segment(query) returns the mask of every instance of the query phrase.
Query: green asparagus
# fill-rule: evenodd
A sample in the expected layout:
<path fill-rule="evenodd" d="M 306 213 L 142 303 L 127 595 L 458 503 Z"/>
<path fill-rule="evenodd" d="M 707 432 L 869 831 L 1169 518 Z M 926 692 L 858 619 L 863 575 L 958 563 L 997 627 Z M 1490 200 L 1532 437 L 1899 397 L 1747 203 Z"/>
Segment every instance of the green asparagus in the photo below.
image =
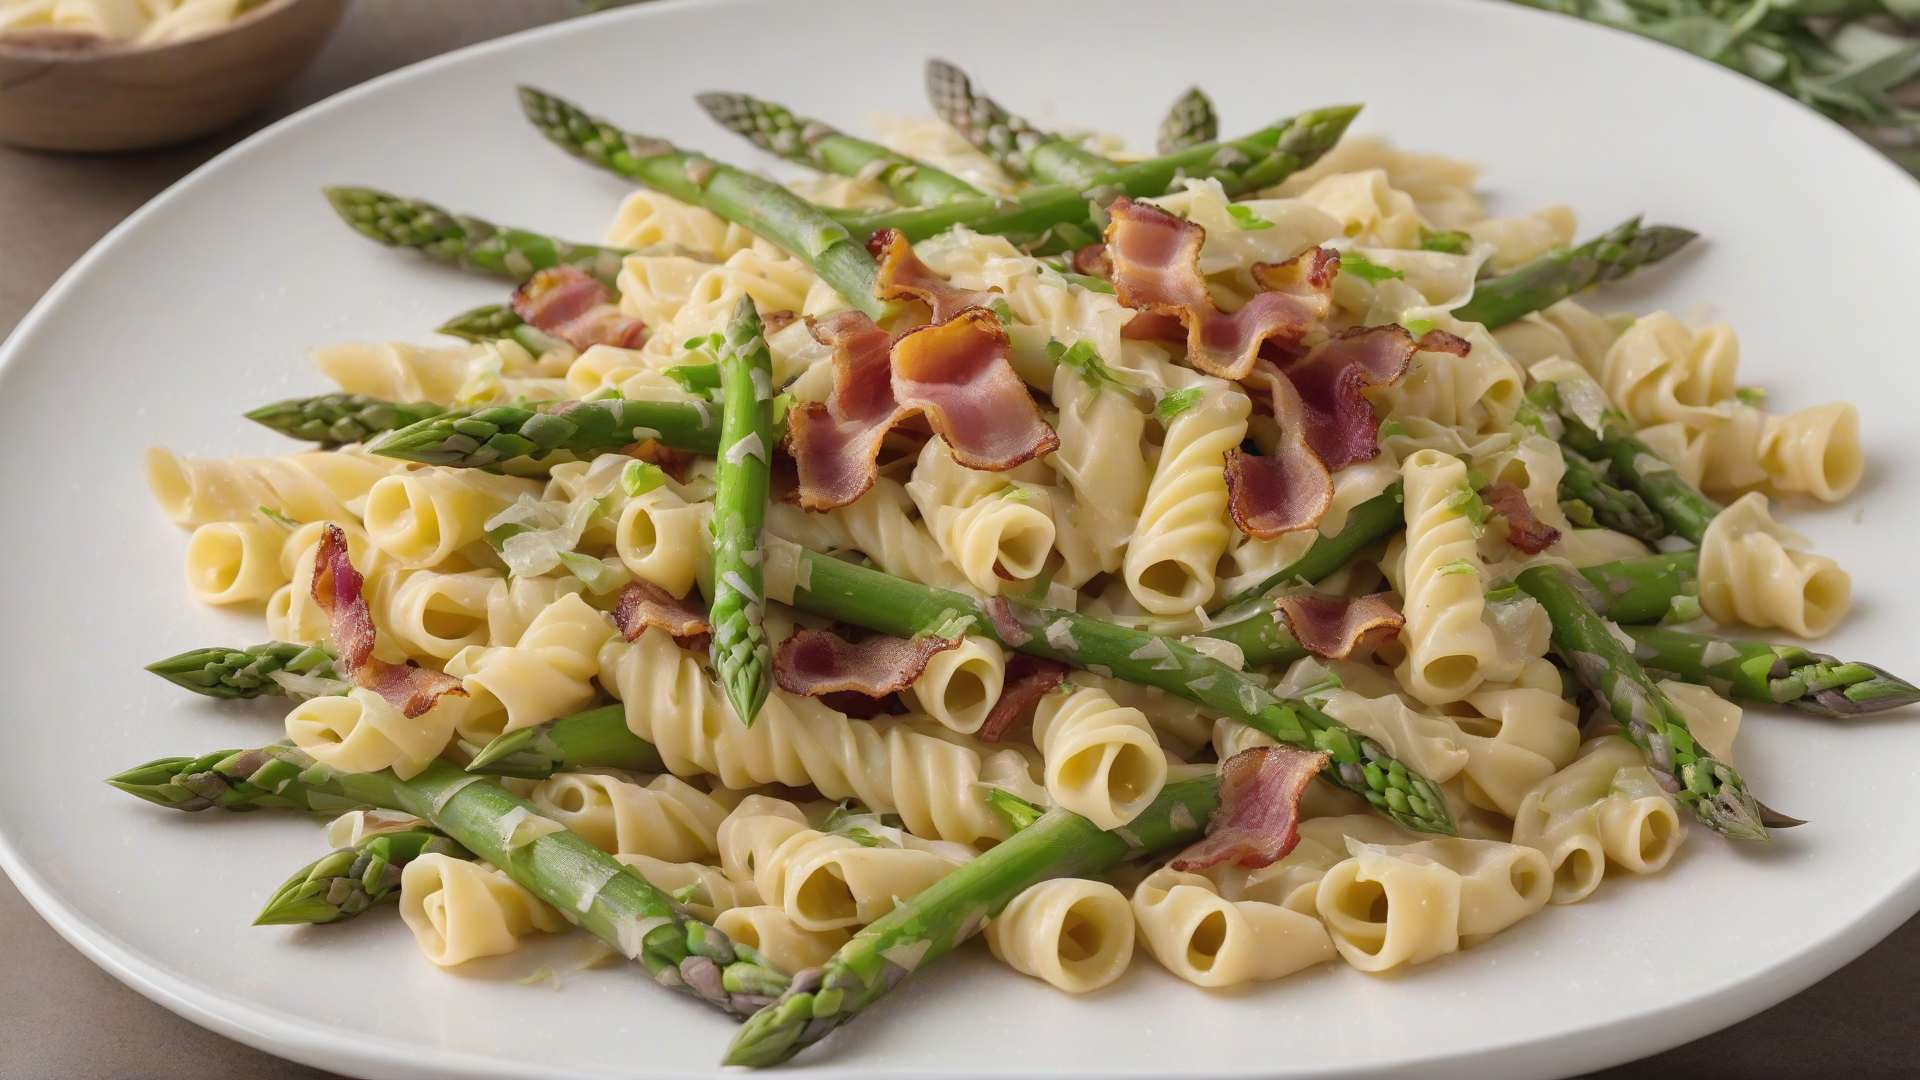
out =
<path fill-rule="evenodd" d="M 432 257 L 456 266 L 524 281 L 540 269 L 570 263 L 615 289 L 626 249 L 575 243 L 519 229 L 499 227 L 480 219 L 451 213 L 428 202 L 402 198 L 366 188 L 330 187 L 323 190 L 335 210 L 354 230 L 385 245 L 417 249 Z"/>
<path fill-rule="evenodd" d="M 762 626 L 764 602 L 762 533 L 770 489 L 770 460 L 773 444 L 771 358 L 752 296 L 742 295 L 727 326 L 718 362 L 724 398 L 713 515 L 709 526 L 713 544 L 713 601 L 711 607 L 711 663 L 736 715 L 750 727 L 771 690 L 772 650 Z"/>
<path fill-rule="evenodd" d="M 768 563 L 780 560 L 794 577 L 791 605 L 829 619 L 900 637 L 933 634 L 949 637 L 959 625 L 969 633 L 992 637 L 1008 647 L 1127 681 L 1154 686 L 1223 713 L 1287 744 L 1331 754 L 1334 765 L 1321 775 L 1365 799 L 1379 812 L 1410 829 L 1452 835 L 1456 830 L 1447 804 L 1431 781 L 1393 760 L 1378 744 L 1301 700 L 1282 700 L 1271 693 L 1262 680 L 1203 655 L 1180 641 L 1069 612 L 1010 599 L 997 621 L 983 604 L 964 594 L 921 585 L 800 548 L 786 540 L 768 538 Z"/>
<path fill-rule="evenodd" d="M 593 768 L 615 768 L 646 772 L 665 772 L 665 766 L 656 748 L 629 731 L 623 706 L 616 703 L 503 734 L 484 747 L 469 763 L 466 770 L 474 773 L 542 780 L 557 772 Z"/>
<path fill-rule="evenodd" d="M 865 247 L 866 232 L 855 234 L 810 203 L 772 181 L 652 137 L 629 134 L 563 100 L 524 85 L 518 90 L 525 115 L 552 141 L 575 156 L 681 200 L 705 208 L 769 240 L 805 262 L 852 306 L 878 319 L 887 309 L 875 296 L 878 266 Z"/>
<path fill-rule="evenodd" d="M 1554 388 L 1565 423 L 1561 441 L 1581 456 L 1610 465 L 1610 474 L 1624 481 L 1663 519 L 1668 530 L 1697 546 L 1702 542 L 1709 522 L 1723 509 L 1722 505 L 1706 497 L 1645 443 L 1627 431 L 1623 417 L 1608 408 L 1599 421 L 1598 433 L 1580 418 L 1578 409 L 1561 388 Z"/>
<path fill-rule="evenodd" d="M 1582 569 L 1581 574 L 1596 587 L 1590 598 L 1591 605 L 1616 623 L 1688 622 L 1701 616 L 1698 600 L 1698 550 L 1688 550 L 1623 560 Z"/>
<path fill-rule="evenodd" d="M 366 447 L 373 454 L 436 465 L 459 467 L 486 467 L 523 456 L 538 460 L 561 450 L 583 459 L 650 439 L 672 448 L 710 455 L 717 453 L 720 433 L 719 411 L 702 401 L 673 402 L 612 397 L 525 405 L 503 405 L 448 410 L 442 414 L 387 433 Z"/>
<path fill-rule="evenodd" d="M 934 112 L 1014 178 L 1040 184 L 1058 183 L 1084 185 L 1114 168 L 1114 162 L 1058 134 L 1041 131 L 1019 116 L 1011 114 L 990 98 L 974 90 L 967 75 L 955 65 L 931 58 L 926 65 L 926 87 Z"/>
<path fill-rule="evenodd" d="M 1218 137 L 1218 120 L 1212 102 L 1205 93 L 1196 86 L 1190 88 L 1177 99 L 1160 126 L 1156 142 L 1156 151 L 1161 155 L 1170 154 L 1198 144 L 1215 142 Z"/>
<path fill-rule="evenodd" d="M 376 905 L 399 900 L 402 868 L 409 862 L 426 854 L 441 854 L 470 859 L 472 853 L 424 822 L 415 827 L 366 835 L 354 846 L 335 850 L 292 876 L 277 890 L 254 921 L 254 925 L 326 924 L 352 918 Z"/>
<path fill-rule="evenodd" d="M 1794 646 L 1754 641 L 1731 641 L 1656 627 L 1635 626 L 1622 628 L 1635 641 L 1634 656 L 1649 673 L 1668 673 L 1690 683 L 1709 686 L 1718 693 L 1767 704 L 1789 704 L 1810 714 L 1832 718 L 1844 718 L 1880 712 L 1920 701 L 1920 689 L 1875 666 L 1841 660 Z"/>
<path fill-rule="evenodd" d="M 1118 194 L 1139 198 L 1162 195 L 1181 177 L 1218 178 L 1230 196 L 1273 186 L 1317 160 L 1337 143 L 1361 107 L 1339 106 L 1316 110 L 1278 122 L 1254 134 L 1232 142 L 1200 144 L 1177 152 L 1104 172 L 1086 185 L 1052 184 L 1027 189 L 1012 199 L 957 200 L 946 205 L 879 212 L 833 211 L 831 215 L 860 237 L 881 229 L 899 229 L 914 243 L 957 225 L 964 225 L 978 232 L 1007 235 L 1040 254 L 1099 240 L 1099 229 L 1093 225 L 1090 206 Z"/>
<path fill-rule="evenodd" d="M 692 994 L 736 1015 L 751 1015 L 785 988 L 788 978 L 752 950 L 735 944 L 714 927 L 688 916 L 673 900 L 634 872 L 498 785 L 437 759 L 410 780 L 399 780 L 390 770 L 348 775 L 318 764 L 296 747 L 280 744 L 266 748 L 155 761 L 108 780 L 112 785 L 162 806 L 191 811 L 217 805 L 231 810 L 270 806 L 337 811 L 362 807 L 394 809 L 421 817 L 631 959 L 639 960 L 657 983 Z"/>
<path fill-rule="evenodd" d="M 1516 580 L 1520 588 L 1539 601 L 1551 619 L 1554 648 L 1618 723 L 1622 735 L 1645 751 L 1651 768 L 1671 781 L 1668 789 L 1708 827 L 1736 839 L 1767 841 L 1767 826 L 1783 824 L 1755 801 L 1738 774 L 1695 742 L 1682 715 L 1617 638 L 1609 626 L 1558 567 L 1542 565 L 1521 571 Z"/>
<path fill-rule="evenodd" d="M 1678 251 L 1698 235 L 1688 230 L 1670 226 L 1642 226 L 1637 216 L 1600 237 L 1579 246 L 1558 248 L 1499 276 L 1479 281 L 1469 302 L 1451 312 L 1455 318 L 1495 328 L 1541 310 L 1590 286 L 1616 280 Z"/>
<path fill-rule="evenodd" d="M 391 402 L 363 395 L 335 393 L 313 397 L 289 399 L 255 409 L 245 414 L 247 418 L 293 438 L 314 441 L 329 449 L 345 444 L 362 442 L 380 433 L 407 426 L 446 413 L 446 407 L 430 403 Z"/>
<path fill-rule="evenodd" d="M 984 193 L 952 174 L 902 156 L 877 143 L 849 136 L 819 121 L 799 118 L 783 106 L 742 94 L 717 92 L 698 95 L 698 102 L 716 122 L 778 156 L 828 173 L 873 179 L 885 185 L 895 200 L 906 206 L 935 205 L 958 199 L 983 197 Z"/>
<path fill-rule="evenodd" d="M 752 1016 L 735 1036 L 723 1064 L 765 1067 L 783 1062 L 853 1018 L 904 979 L 972 937 L 1027 887 L 1056 877 L 1095 877 L 1131 857 L 1184 844 L 1202 836 L 1203 824 L 1216 805 L 1217 780 L 1203 779 L 1166 786 L 1155 801 L 1123 829 L 1105 832 L 1084 818 L 1057 807 L 858 933 L 820 968 L 800 971 L 779 1000 Z"/>
<path fill-rule="evenodd" d="M 1652 543 L 1667 534 L 1664 518 L 1649 508 L 1639 494 L 1630 488 L 1621 488 L 1613 482 L 1610 469 L 1603 463 L 1590 461 L 1564 444 L 1560 448 L 1566 467 L 1560 482 L 1558 497 L 1570 520 L 1583 510 L 1588 520 L 1575 523 L 1600 525 Z"/>
<path fill-rule="evenodd" d="M 514 341 L 536 357 L 567 344 L 527 323 L 506 303 L 481 306 L 462 313 L 436 328 L 435 332 L 477 343 L 505 340 Z"/>
<path fill-rule="evenodd" d="M 190 650 L 148 665 L 145 669 L 183 688 L 206 696 L 229 699 L 287 695 L 297 700 L 345 693 L 350 685 L 334 668 L 336 653 L 326 644 L 307 645 L 274 641 L 240 650 L 216 647 Z"/>

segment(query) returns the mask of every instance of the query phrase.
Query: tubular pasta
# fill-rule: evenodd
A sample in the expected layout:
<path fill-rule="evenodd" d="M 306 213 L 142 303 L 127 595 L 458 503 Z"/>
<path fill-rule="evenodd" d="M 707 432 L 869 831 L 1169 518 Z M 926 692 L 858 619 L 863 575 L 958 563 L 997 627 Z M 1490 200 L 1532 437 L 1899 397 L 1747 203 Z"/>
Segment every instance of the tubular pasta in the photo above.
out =
<path fill-rule="evenodd" d="M 425 854 L 409 862 L 401 872 L 400 913 L 425 957 L 439 967 L 451 967 L 472 959 L 514 952 L 520 945 L 517 939 L 534 931 L 561 932 L 570 928 L 556 911 L 497 869 L 441 854 Z"/>
<path fill-rule="evenodd" d="M 1140 943 L 1172 974 L 1202 987 L 1220 987 L 1279 978 L 1334 958 L 1334 946 L 1325 929 L 1315 917 L 1279 905 L 1252 901 L 1231 902 L 1221 897 L 1208 877 L 1164 868 L 1153 873 L 1135 889 L 1131 904 Z"/>
<path fill-rule="evenodd" d="M 992 954 L 1012 968 L 1070 993 L 1087 993 L 1109 985 L 1123 974 L 1132 956 L 1135 934 L 1134 916 L 1128 901 L 1112 884 L 1081 879 L 1067 878 L 1041 882 L 1022 891 L 987 926 L 985 935 Z"/>

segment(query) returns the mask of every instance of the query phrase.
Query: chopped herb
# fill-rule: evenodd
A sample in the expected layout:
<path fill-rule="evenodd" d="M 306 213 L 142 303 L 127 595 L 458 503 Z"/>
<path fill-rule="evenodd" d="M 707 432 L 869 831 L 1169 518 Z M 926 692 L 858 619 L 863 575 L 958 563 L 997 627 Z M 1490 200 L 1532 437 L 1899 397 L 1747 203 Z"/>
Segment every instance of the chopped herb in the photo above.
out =
<path fill-rule="evenodd" d="M 1420 245 L 1421 250 L 1453 254 L 1463 254 L 1472 241 L 1471 236 L 1465 232 L 1451 231 L 1432 231 L 1423 228 Z"/>
<path fill-rule="evenodd" d="M 1436 325 L 1432 319 L 1417 318 L 1409 320 L 1402 324 L 1412 337 L 1418 339 L 1435 329 Z"/>
<path fill-rule="evenodd" d="M 1095 349 L 1091 340 L 1082 338 L 1069 345 L 1064 345 L 1056 339 L 1050 339 L 1045 347 L 1048 358 L 1058 364 L 1062 364 L 1076 370 L 1090 384 L 1097 388 L 1108 387 L 1123 391 L 1131 389 L 1131 380 L 1117 374 L 1105 364 Z"/>
<path fill-rule="evenodd" d="M 1522 593 L 1517 585 L 1507 585 L 1493 590 L 1486 593 L 1484 599 L 1486 603 L 1495 604 L 1510 602 Z"/>
<path fill-rule="evenodd" d="M 715 332 L 689 339 L 682 343 L 682 351 L 693 352 L 716 350 L 724 346 L 725 340 L 723 333 Z"/>
<path fill-rule="evenodd" d="M 665 481 L 664 471 L 656 465 L 638 460 L 631 460 L 623 468 L 620 480 L 623 491 L 630 497 L 637 497 L 662 486 Z"/>
<path fill-rule="evenodd" d="M 1010 501 L 1026 503 L 1031 501 L 1035 493 L 1030 489 L 1016 485 L 1010 485 L 1001 491 L 1001 497 Z"/>
<path fill-rule="evenodd" d="M 1163 395 L 1156 404 L 1155 409 L 1156 413 L 1163 423 L 1169 422 L 1181 413 L 1197 404 L 1204 394 L 1201 387 L 1191 387 L 1186 389 Z"/>
<path fill-rule="evenodd" d="M 282 513 L 263 505 L 256 508 L 258 513 L 272 523 L 291 532 L 299 527 L 299 523 Z"/>
<path fill-rule="evenodd" d="M 1404 272 L 1374 263 L 1355 249 L 1340 253 L 1339 272 L 1352 275 L 1371 284 L 1377 284 L 1384 280 L 1405 278 Z"/>
<path fill-rule="evenodd" d="M 1466 574 L 1476 573 L 1478 569 L 1465 558 L 1458 558 L 1442 565 L 1438 568 L 1437 573 L 1443 575 Z"/>
<path fill-rule="evenodd" d="M 990 808 L 1006 823 L 1010 831 L 1017 832 L 1031 825 L 1044 814 L 1042 809 L 1010 793 L 998 788 L 989 788 L 984 798 Z"/>
<path fill-rule="evenodd" d="M 1761 387 L 1740 387 L 1735 392 L 1735 397 L 1741 404 L 1758 408 L 1765 404 L 1767 394 L 1765 389 Z"/>
<path fill-rule="evenodd" d="M 1403 436 L 1407 433 L 1402 423 L 1396 419 L 1390 419 L 1379 425 L 1378 438 L 1382 440 L 1396 436 Z"/>
<path fill-rule="evenodd" d="M 1226 209 L 1240 229 L 1244 231 L 1256 231 L 1273 227 L 1273 222 L 1261 217 L 1249 207 L 1236 203 L 1228 203 Z"/>
<path fill-rule="evenodd" d="M 1011 328 L 1014 322 L 1012 313 L 1009 305 L 1003 297 L 996 297 L 989 302 L 988 307 L 1005 328 Z"/>

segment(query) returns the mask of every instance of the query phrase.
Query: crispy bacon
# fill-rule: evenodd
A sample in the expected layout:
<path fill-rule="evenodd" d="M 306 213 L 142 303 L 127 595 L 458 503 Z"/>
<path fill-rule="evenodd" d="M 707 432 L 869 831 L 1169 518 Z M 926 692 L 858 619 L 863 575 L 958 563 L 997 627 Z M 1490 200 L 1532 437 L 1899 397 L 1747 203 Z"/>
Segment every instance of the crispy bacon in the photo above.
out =
<path fill-rule="evenodd" d="M 1116 292 L 1123 306 L 1177 319 L 1186 330 L 1189 364 L 1204 373 L 1235 380 L 1245 377 L 1265 341 L 1291 348 L 1319 327 L 1331 310 L 1331 288 L 1338 260 L 1334 253 L 1315 248 L 1283 264 L 1256 268 L 1256 278 L 1266 289 L 1268 280 L 1282 287 L 1277 291 L 1262 291 L 1231 315 L 1220 311 L 1212 303 L 1197 264 L 1206 230 L 1158 209 L 1123 197 L 1111 204 L 1105 244 Z M 1163 327 L 1165 323 L 1135 328 L 1132 337 Z"/>
<path fill-rule="evenodd" d="M 902 407 L 923 411 L 933 431 L 949 444 L 955 461 L 968 468 L 1002 472 L 1057 450 L 1060 442 L 1010 364 L 1011 346 L 1001 322 L 991 311 L 972 307 L 946 322 L 909 331 L 894 343 L 892 354 L 892 390 Z"/>
<path fill-rule="evenodd" d="M 1465 339 L 1442 329 L 1435 328 L 1426 332 L 1418 341 L 1418 351 L 1441 352 L 1464 358 L 1469 354 L 1472 344 Z"/>
<path fill-rule="evenodd" d="M 1007 662 L 1001 694 L 977 734 L 981 741 L 990 743 L 999 741 L 1032 703 L 1058 687 L 1067 679 L 1069 668 L 1060 662 L 1017 652 Z"/>
<path fill-rule="evenodd" d="M 1306 442 L 1330 472 L 1378 455 L 1378 421 L 1362 390 L 1387 385 L 1403 376 L 1420 345 L 1404 328 L 1396 324 L 1352 329 L 1314 345 L 1305 356 L 1281 369 L 1298 394 L 1304 410 Z"/>
<path fill-rule="evenodd" d="M 1303 592 L 1276 598 L 1274 607 L 1297 642 L 1312 655 L 1338 660 L 1348 659 L 1357 648 L 1396 637 L 1404 625 L 1404 617 L 1384 592 L 1356 598 L 1312 592 Z"/>
<path fill-rule="evenodd" d="M 967 309 L 986 306 L 996 294 L 989 291 L 968 292 L 956 289 L 920 261 L 903 233 L 896 229 L 876 230 L 867 241 L 868 250 L 880 264 L 875 292 L 881 300 L 919 300 L 930 306 L 934 323 L 945 323 Z"/>
<path fill-rule="evenodd" d="M 395 664 L 372 656 L 377 633 L 363 591 L 364 579 L 351 563 L 346 536 L 338 526 L 328 524 L 317 551 L 311 594 L 315 602 L 329 617 L 330 631 L 339 654 L 336 669 L 344 672 L 356 687 L 372 690 L 411 719 L 425 714 L 444 696 L 469 696 L 458 678 L 411 664 Z"/>
<path fill-rule="evenodd" d="M 877 699 L 908 687 L 919 677 L 934 654 L 956 647 L 963 638 L 926 637 L 911 639 L 875 634 L 853 643 L 833 632 L 801 628 L 779 645 L 774 654 L 774 677 L 778 687 L 791 694 L 814 697 L 849 691 Z"/>
<path fill-rule="evenodd" d="M 1267 388 L 1281 434 L 1272 457 L 1252 455 L 1230 448 L 1225 463 L 1231 517 L 1242 532 L 1257 538 L 1269 540 L 1282 534 L 1316 526 L 1329 508 L 1334 490 L 1329 471 L 1305 440 L 1308 424 L 1304 406 L 1292 383 L 1270 361 L 1258 360 L 1244 383 L 1250 388 Z"/>
<path fill-rule="evenodd" d="M 512 309 L 527 323 L 582 350 L 598 343 L 636 350 L 644 343 L 644 323 L 622 313 L 604 284 L 573 265 L 562 264 L 537 271 L 512 296 Z"/>
<path fill-rule="evenodd" d="M 1008 601 L 1002 596 L 997 595 L 987 599 L 984 605 L 995 632 L 1002 642 L 1008 646 L 1016 649 L 1032 639 L 1032 635 L 1020 622 L 1014 614 Z"/>
<path fill-rule="evenodd" d="M 878 477 L 876 460 L 884 435 L 906 413 L 895 399 L 892 386 L 888 335 L 862 313 L 848 309 L 811 322 L 812 337 L 833 350 L 834 388 L 826 403 L 806 402 L 789 411 L 786 445 L 796 464 L 799 482 L 796 494 L 802 508 L 820 511 L 850 504 L 867 491 Z"/>
<path fill-rule="evenodd" d="M 801 316 L 795 312 L 787 309 L 781 309 L 767 312 L 762 319 L 764 333 L 769 336 L 776 334 L 795 322 L 799 321 Z"/>
<path fill-rule="evenodd" d="M 636 640 L 650 625 L 664 628 L 684 648 L 693 648 L 712 631 L 705 614 L 686 599 L 677 599 L 660 587 L 643 579 L 635 579 L 627 584 L 619 597 L 614 613 L 615 624 L 627 641 Z"/>
<path fill-rule="evenodd" d="M 1111 281 L 1113 274 L 1113 268 L 1104 243 L 1095 243 L 1084 246 L 1073 253 L 1070 264 L 1074 272 L 1087 276 L 1102 278 Z"/>
<path fill-rule="evenodd" d="M 1195 872 L 1229 860 L 1248 869 L 1268 866 L 1284 857 L 1298 842 L 1298 804 L 1309 782 L 1331 759 L 1324 752 L 1309 752 L 1285 745 L 1256 747 L 1238 753 L 1220 765 L 1219 807 L 1209 816 L 1206 837 L 1183 851 L 1171 864 L 1176 871 Z"/>
<path fill-rule="evenodd" d="M 1539 520 L 1527 500 L 1523 490 L 1510 482 L 1496 481 L 1480 489 L 1478 493 L 1493 515 L 1506 519 L 1508 540 L 1513 547 L 1529 555 L 1540 553 L 1560 539 L 1561 531 Z"/>

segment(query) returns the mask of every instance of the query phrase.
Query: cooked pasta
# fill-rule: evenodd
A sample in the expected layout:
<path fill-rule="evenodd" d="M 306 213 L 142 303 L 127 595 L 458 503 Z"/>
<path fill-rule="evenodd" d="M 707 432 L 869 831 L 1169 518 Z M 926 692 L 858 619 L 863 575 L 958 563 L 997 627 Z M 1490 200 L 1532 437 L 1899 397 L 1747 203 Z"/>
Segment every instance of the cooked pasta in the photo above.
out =
<path fill-rule="evenodd" d="M 984 934 L 994 956 L 1016 970 L 1070 993 L 1087 993 L 1105 987 L 1123 975 L 1132 957 L 1135 935 L 1134 917 L 1128 901 L 1114 886 L 1103 882 L 1069 878 L 1042 882 L 1023 890 L 988 925 Z"/>
<path fill-rule="evenodd" d="M 539 783 L 528 797 L 545 813 L 608 854 L 641 856 L 679 864 L 712 857 L 718 853 L 716 833 L 729 808 L 710 795 L 670 775 L 657 776 L 644 785 L 615 773 L 603 771 L 560 773 Z"/>
<path fill-rule="evenodd" d="M 163 512 L 178 525 L 197 526 L 220 521 L 252 521 L 262 507 L 298 522 L 343 519 L 359 520 L 374 485 L 397 470 L 402 463 L 349 451 L 292 454 L 273 458 L 189 459 L 157 447 L 147 451 L 145 474 L 150 490 Z"/>
<path fill-rule="evenodd" d="M 418 773 L 445 749 L 465 706 L 464 699 L 448 695 L 419 717 L 406 717 L 402 711 L 371 690 L 356 688 L 344 696 L 318 697 L 299 704 L 286 718 L 287 738 L 320 763 L 348 773 L 373 772 L 389 768 L 404 780 Z"/>
<path fill-rule="evenodd" d="M 1546 857 L 1553 878 L 1552 902 L 1563 904 L 1582 900 L 1598 886 L 1607 860 L 1638 874 L 1661 870 L 1676 850 L 1684 833 L 1672 798 L 1658 784 L 1640 751 L 1624 739 L 1604 735 L 1584 745 L 1579 760 L 1544 780 L 1526 795 L 1514 818 L 1513 843 L 1539 849 Z"/>
<path fill-rule="evenodd" d="M 1221 897 L 1208 877 L 1164 868 L 1153 873 L 1135 889 L 1131 905 L 1140 943 L 1171 973 L 1196 985 L 1215 988 L 1276 979 L 1334 958 L 1335 952 L 1326 928 L 1313 916 L 1279 905 L 1254 901 L 1230 902 Z"/>
<path fill-rule="evenodd" d="M 1402 467 L 1407 528 L 1404 567 L 1399 585 L 1404 598 L 1406 657 L 1396 673 L 1408 691 L 1426 703 L 1436 705 L 1462 700 L 1481 683 L 1498 650 L 1491 629 L 1483 622 L 1485 585 L 1478 545 L 1464 506 L 1472 492 L 1467 484 L 1466 467 L 1458 459 L 1424 449 L 1407 458 Z"/>
<path fill-rule="evenodd" d="M 905 488 L 949 563 L 959 568 L 973 588 L 989 595 L 997 594 L 1006 580 L 1029 580 L 1039 575 L 1054 544 L 1057 532 L 1054 520 L 1045 510 L 1029 504 L 1035 492 L 1031 488 L 1008 481 L 1002 474 L 970 469 L 955 462 L 944 440 L 929 439 Z"/>
<path fill-rule="evenodd" d="M 1000 646 L 989 638 L 969 634 L 957 647 L 934 654 L 910 690 L 920 710 L 954 731 L 969 735 L 978 731 L 999 699 L 1005 677 L 1006 657 Z"/>
<path fill-rule="evenodd" d="M 282 568 L 280 556 L 286 530 L 244 521 L 210 522 L 196 528 L 187 546 L 186 573 L 189 594 L 199 602 L 218 605 L 266 601 L 289 580 Z"/>
<path fill-rule="evenodd" d="M 1233 530 L 1227 516 L 1228 493 L 1223 473 L 1224 455 L 1245 437 L 1250 406 L 1247 396 L 1210 377 L 1189 373 L 1189 387 L 1203 391 L 1199 401 L 1177 414 L 1169 423 L 1135 533 L 1123 560 L 1124 579 L 1135 601 L 1148 612 L 1161 615 L 1184 615 L 1214 599 L 1215 569 Z"/>
<path fill-rule="evenodd" d="M 1750 492 L 1717 515 L 1709 525 L 1701 542 L 1699 591 L 1701 608 L 1718 623 L 1783 628 L 1804 638 L 1820 637 L 1834 629 L 1850 610 L 1851 578 L 1830 558 L 1807 552 L 1808 540 L 1773 521 L 1764 495 Z"/>
<path fill-rule="evenodd" d="M 796 972 L 821 965 L 849 940 L 850 934 L 844 929 L 817 931 L 803 930 L 794 924 L 779 907 L 768 905 L 736 907 L 720 912 L 714 920 L 714 926 L 734 942 L 753 948 L 783 970 Z"/>
<path fill-rule="evenodd" d="M 1119 705 L 1099 689 L 1081 688 L 1066 694 L 1051 694 L 1042 700 L 1034 715 L 1034 740 L 1046 762 L 1045 783 L 1053 802 L 1082 815 L 1106 830 L 1129 823 L 1155 798 L 1166 781 L 1166 762 L 1144 713 Z"/>
<path fill-rule="evenodd" d="M 505 732 L 529 727 L 578 710 L 595 696 L 591 681 L 600 671 L 600 648 L 618 635 L 601 613 L 588 606 L 577 594 L 567 594 L 554 601 L 535 618 L 514 646 L 490 647 L 471 646 L 448 662 L 446 672 L 461 678 L 471 698 L 459 725 L 463 737 L 479 746 Z"/>
<path fill-rule="evenodd" d="M 522 495 L 537 496 L 540 486 L 533 480 L 488 474 L 477 470 L 428 467 L 381 477 L 366 491 L 363 524 L 375 546 L 405 567 L 433 567 L 446 562 L 462 548 L 483 540 L 488 521 Z"/>
<path fill-rule="evenodd" d="M 441 854 L 427 854 L 409 862 L 401 872 L 400 912 L 425 957 L 437 966 L 452 967 L 472 959 L 514 952 L 519 946 L 518 939 L 535 931 L 560 932 L 570 928 L 557 912 L 498 869 Z"/>

